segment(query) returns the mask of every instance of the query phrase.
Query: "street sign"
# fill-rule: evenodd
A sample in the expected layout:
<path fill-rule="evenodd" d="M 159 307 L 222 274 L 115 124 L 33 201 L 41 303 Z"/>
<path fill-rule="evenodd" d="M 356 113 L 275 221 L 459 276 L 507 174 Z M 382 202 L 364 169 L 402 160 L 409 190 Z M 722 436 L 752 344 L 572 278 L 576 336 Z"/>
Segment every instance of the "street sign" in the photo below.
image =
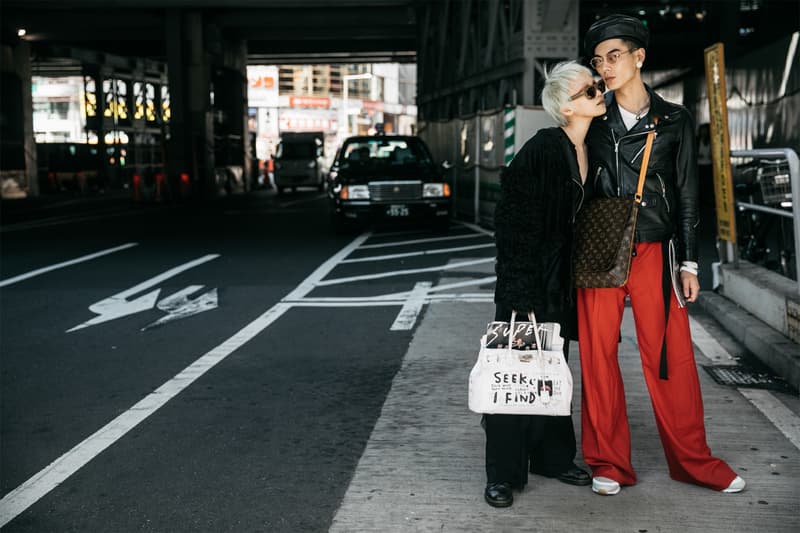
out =
<path fill-rule="evenodd" d="M 727 115 L 727 95 L 725 79 L 724 48 L 723 43 L 717 43 L 705 49 L 704 55 L 710 119 L 709 119 L 717 220 L 718 239 L 736 243 L 735 210 L 730 155 L 729 137 Z"/>

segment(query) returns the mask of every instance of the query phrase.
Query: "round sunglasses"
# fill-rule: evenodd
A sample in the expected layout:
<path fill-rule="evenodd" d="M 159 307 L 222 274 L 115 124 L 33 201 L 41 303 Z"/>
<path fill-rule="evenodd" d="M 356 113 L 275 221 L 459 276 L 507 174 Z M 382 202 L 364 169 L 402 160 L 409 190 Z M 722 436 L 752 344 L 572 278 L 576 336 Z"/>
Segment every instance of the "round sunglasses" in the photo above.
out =
<path fill-rule="evenodd" d="M 592 101 L 598 94 L 602 94 L 606 88 L 604 80 L 598 80 L 581 91 L 569 97 L 569 101 L 572 101 L 581 97 L 581 96 L 585 96 Z"/>

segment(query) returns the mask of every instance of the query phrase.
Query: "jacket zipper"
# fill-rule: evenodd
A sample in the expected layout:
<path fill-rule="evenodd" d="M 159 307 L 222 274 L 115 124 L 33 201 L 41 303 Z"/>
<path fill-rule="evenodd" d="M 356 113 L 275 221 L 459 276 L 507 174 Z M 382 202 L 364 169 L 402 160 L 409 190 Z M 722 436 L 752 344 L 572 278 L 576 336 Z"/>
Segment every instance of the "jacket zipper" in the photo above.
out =
<path fill-rule="evenodd" d="M 661 185 L 662 197 L 665 203 L 667 210 L 668 214 L 671 210 L 670 205 L 666 196 L 666 189 L 665 184 L 661 177 L 659 173 L 655 173 Z"/>
<path fill-rule="evenodd" d="M 645 145 L 643 145 L 641 149 L 636 153 L 631 161 L 631 163 L 634 163 L 639 156 L 644 150 L 645 149 Z"/>
<path fill-rule="evenodd" d="M 615 153 L 616 173 L 618 185 L 617 190 L 617 196 L 621 198 L 621 178 L 619 170 L 620 165 L 619 160 L 619 145 L 622 140 L 626 138 L 638 136 L 643 135 L 647 135 L 650 131 L 640 132 L 629 135 L 624 135 L 618 139 L 616 139 L 613 128 L 611 129 L 612 137 L 615 147 Z M 636 155 L 631 162 L 635 161 L 635 160 L 644 148 L 644 146 Z"/>
<path fill-rule="evenodd" d="M 611 129 L 612 136 L 612 140 L 614 140 L 615 148 L 614 146 L 615 152 L 616 176 L 617 178 L 617 197 L 621 197 L 621 178 L 619 170 L 619 142 L 622 140 L 617 140 L 614 133 L 614 129 Z"/>

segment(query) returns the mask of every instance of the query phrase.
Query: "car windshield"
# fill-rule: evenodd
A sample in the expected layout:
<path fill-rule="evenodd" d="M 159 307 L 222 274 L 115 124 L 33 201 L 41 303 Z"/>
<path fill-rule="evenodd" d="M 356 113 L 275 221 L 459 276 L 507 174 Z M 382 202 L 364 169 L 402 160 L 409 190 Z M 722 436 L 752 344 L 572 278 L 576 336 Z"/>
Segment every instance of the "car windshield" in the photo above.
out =
<path fill-rule="evenodd" d="M 343 148 L 340 155 L 340 163 L 343 168 L 350 166 L 396 166 L 426 164 L 431 162 L 429 155 L 422 143 L 407 139 L 382 139 L 357 140 L 347 143 Z"/>
<path fill-rule="evenodd" d="M 284 142 L 279 143 L 276 154 L 276 159 L 313 159 L 316 157 L 317 147 L 314 142 Z"/>

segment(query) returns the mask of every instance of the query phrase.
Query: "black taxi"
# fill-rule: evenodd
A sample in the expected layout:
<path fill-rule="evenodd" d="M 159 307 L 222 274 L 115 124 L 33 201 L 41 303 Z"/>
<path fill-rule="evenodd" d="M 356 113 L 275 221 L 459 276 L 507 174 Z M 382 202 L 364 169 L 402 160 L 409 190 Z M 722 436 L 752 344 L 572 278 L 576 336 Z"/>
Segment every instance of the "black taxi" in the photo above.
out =
<path fill-rule="evenodd" d="M 452 209 L 451 188 L 444 178 L 441 167 L 436 165 L 428 148 L 418 136 L 381 135 L 377 136 L 358 136 L 348 138 L 339 150 L 329 172 L 328 192 L 333 222 L 337 229 L 342 229 L 358 221 L 421 220 L 437 228 L 448 227 Z"/>

